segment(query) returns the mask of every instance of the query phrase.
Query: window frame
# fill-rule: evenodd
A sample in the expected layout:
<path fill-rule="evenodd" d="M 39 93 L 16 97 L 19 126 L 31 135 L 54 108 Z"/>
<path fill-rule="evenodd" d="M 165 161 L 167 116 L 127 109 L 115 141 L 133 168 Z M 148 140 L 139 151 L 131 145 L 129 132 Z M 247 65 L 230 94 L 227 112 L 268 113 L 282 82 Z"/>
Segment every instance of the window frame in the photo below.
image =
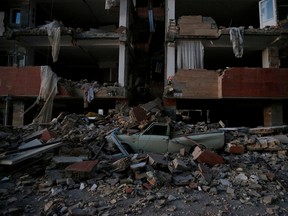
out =
<path fill-rule="evenodd" d="M 259 11 L 260 27 L 261 29 L 266 27 L 267 26 L 276 26 L 277 24 L 277 5 L 276 0 L 262 0 L 260 1 L 259 2 Z"/>

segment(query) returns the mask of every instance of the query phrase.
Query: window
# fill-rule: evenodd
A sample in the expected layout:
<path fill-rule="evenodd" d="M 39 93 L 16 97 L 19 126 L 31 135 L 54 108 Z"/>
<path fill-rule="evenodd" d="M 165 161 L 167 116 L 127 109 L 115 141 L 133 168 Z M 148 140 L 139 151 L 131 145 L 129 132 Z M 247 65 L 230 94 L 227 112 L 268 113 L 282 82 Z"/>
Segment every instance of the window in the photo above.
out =
<path fill-rule="evenodd" d="M 143 135 L 158 135 L 167 136 L 167 126 L 157 125 L 153 125 L 150 129 L 146 131 Z"/>
<path fill-rule="evenodd" d="M 13 8 L 15 9 L 11 9 L 10 12 L 10 23 L 13 24 L 20 25 L 21 23 L 21 10 L 17 8 Z"/>
<path fill-rule="evenodd" d="M 277 19 L 276 4 L 276 0 L 261 0 L 259 3 L 259 8 L 260 24 L 260 28 L 264 28 L 267 26 L 275 26 L 277 23 Z"/>

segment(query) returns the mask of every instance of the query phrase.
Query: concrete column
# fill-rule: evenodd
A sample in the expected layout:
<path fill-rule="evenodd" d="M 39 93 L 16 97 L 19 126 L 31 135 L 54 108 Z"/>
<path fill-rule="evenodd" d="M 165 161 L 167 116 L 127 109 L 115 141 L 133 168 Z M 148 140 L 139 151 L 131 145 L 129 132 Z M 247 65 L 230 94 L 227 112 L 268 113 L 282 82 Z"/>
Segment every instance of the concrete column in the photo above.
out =
<path fill-rule="evenodd" d="M 281 102 L 275 102 L 269 105 L 264 108 L 264 126 L 266 127 L 275 126 L 279 126 L 283 125 L 283 106 Z"/>
<path fill-rule="evenodd" d="M 165 83 L 166 86 L 167 82 L 167 78 L 171 76 L 174 77 L 175 75 L 175 60 L 176 62 L 175 55 L 175 42 L 167 42 L 166 45 L 166 64 L 165 72 L 166 70 Z M 170 23 L 170 20 L 175 20 L 175 0 L 166 0 L 165 3 L 165 33 L 166 35 L 168 31 L 168 27 Z"/>
<path fill-rule="evenodd" d="M 127 59 L 126 54 L 127 56 L 127 50 L 125 42 L 120 42 L 119 47 L 119 58 L 118 77 L 118 82 L 120 86 L 124 87 L 126 86 L 127 72 L 127 65 L 126 61 Z M 127 27 L 128 25 L 128 13 L 129 5 L 127 0 L 121 0 L 120 3 L 119 22 L 119 27 L 122 26 Z"/>
<path fill-rule="evenodd" d="M 268 47 L 262 51 L 262 67 L 265 68 L 279 68 L 280 64 L 279 55 L 279 51 L 277 47 Z"/>
<path fill-rule="evenodd" d="M 166 34 L 168 32 L 168 28 L 170 19 L 174 20 L 175 18 L 175 0 L 166 0 L 165 3 L 165 30 Z"/>
<path fill-rule="evenodd" d="M 118 77 L 118 82 L 121 87 L 125 87 L 126 85 L 127 70 L 126 65 L 126 48 L 125 44 L 121 43 L 120 42 L 119 49 L 119 60 Z"/>
<path fill-rule="evenodd" d="M 23 109 L 25 109 L 24 104 L 22 101 L 13 101 L 13 114 L 12 125 L 15 126 L 23 126 L 24 124 L 24 115 L 23 115 L 25 110 Z"/>
<path fill-rule="evenodd" d="M 166 72 L 166 81 L 169 76 L 173 76 L 173 77 L 175 76 L 175 72 L 176 68 L 175 63 L 176 59 L 175 58 L 175 44 L 174 42 L 171 42 L 167 43 L 167 53 L 166 58 L 167 56 L 166 63 L 167 67 Z"/>

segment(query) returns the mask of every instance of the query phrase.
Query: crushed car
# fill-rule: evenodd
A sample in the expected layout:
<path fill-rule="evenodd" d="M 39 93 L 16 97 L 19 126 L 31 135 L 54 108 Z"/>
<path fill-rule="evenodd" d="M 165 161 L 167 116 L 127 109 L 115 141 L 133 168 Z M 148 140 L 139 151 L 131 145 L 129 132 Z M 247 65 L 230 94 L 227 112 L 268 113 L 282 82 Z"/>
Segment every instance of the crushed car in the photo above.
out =
<path fill-rule="evenodd" d="M 123 154 L 128 155 L 126 154 L 140 152 L 147 153 L 151 152 L 158 153 L 165 153 L 169 152 L 172 153 L 179 152 L 180 149 L 184 148 L 186 152 L 190 152 L 197 146 L 213 150 L 216 150 L 224 148 L 225 139 L 225 135 L 223 131 L 218 130 L 206 132 L 201 132 L 185 134 L 181 134 L 173 133 L 173 129 L 169 123 L 152 122 L 148 127 L 142 131 L 137 132 L 133 134 L 121 134 L 116 129 L 109 134 L 105 137 L 107 142 L 116 144 Z"/>

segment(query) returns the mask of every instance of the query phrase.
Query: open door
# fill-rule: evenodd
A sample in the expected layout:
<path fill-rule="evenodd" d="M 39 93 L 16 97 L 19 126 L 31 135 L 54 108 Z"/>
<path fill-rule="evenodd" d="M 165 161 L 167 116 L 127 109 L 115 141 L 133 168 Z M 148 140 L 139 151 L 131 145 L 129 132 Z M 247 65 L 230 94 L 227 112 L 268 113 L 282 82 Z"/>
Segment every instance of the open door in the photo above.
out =
<path fill-rule="evenodd" d="M 260 24 L 260 28 L 264 28 L 267 26 L 276 26 L 277 24 L 277 7 L 276 0 L 261 0 L 259 3 L 259 12 Z"/>

